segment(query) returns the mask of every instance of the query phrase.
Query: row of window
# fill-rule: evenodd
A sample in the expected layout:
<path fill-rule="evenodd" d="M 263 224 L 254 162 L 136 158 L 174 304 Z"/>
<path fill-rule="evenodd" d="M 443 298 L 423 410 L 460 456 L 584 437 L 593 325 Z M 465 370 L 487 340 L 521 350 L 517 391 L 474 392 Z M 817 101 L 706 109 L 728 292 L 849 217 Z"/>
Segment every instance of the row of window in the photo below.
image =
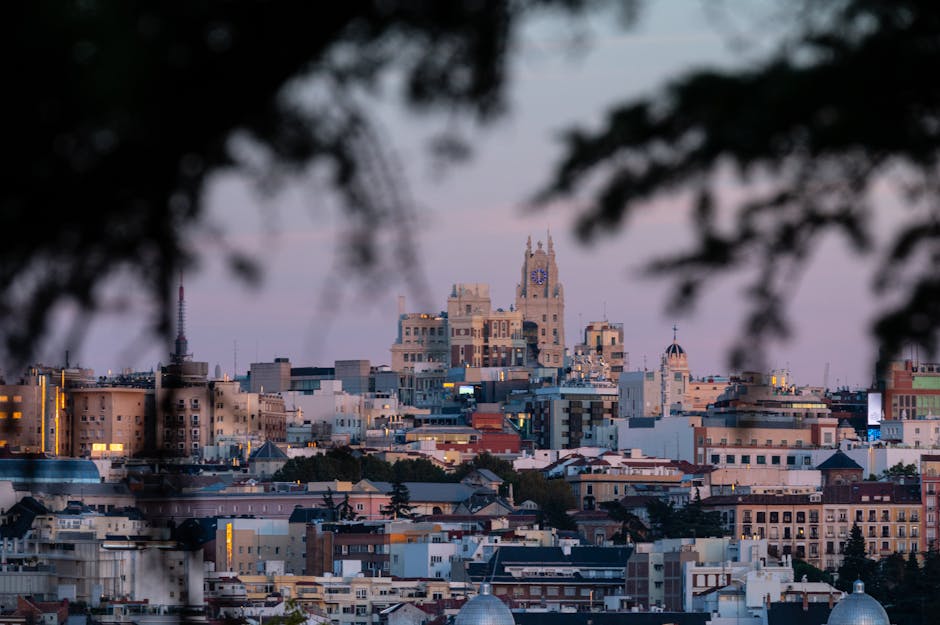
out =
<path fill-rule="evenodd" d="M 713 445 L 713 438 L 698 437 L 698 446 L 709 446 Z M 796 439 L 793 443 L 793 447 L 798 448 L 802 448 L 804 443 L 802 439 Z M 779 443 L 779 447 L 790 447 L 789 439 L 782 439 Z M 773 439 L 765 439 L 764 446 L 769 447 L 775 446 Z M 734 446 L 740 447 L 744 446 L 743 439 L 735 439 Z M 717 445 L 721 446 L 728 446 L 728 439 L 722 438 Z M 758 446 L 758 439 L 750 439 L 749 446 L 754 447 Z M 826 441 L 831 443 L 831 434 L 829 434 L 830 440 Z"/>
<path fill-rule="evenodd" d="M 819 510 L 801 511 L 769 511 L 757 511 L 752 515 L 752 510 L 744 510 L 742 514 L 743 523 L 751 523 L 753 518 L 756 523 L 761 524 L 769 522 L 773 524 L 779 523 L 781 518 L 783 523 L 792 523 L 794 518 L 796 523 L 806 523 L 807 517 L 810 524 L 819 523 Z M 886 523 L 891 521 L 890 510 L 882 509 L 879 516 L 876 510 L 868 509 L 867 522 L 881 521 Z M 902 509 L 897 511 L 896 521 L 902 523 L 907 522 L 908 512 Z M 910 521 L 914 523 L 919 522 L 919 515 L 917 509 L 910 509 Z M 865 515 L 863 510 L 856 510 L 854 521 L 865 522 Z M 848 521 L 848 514 L 844 511 L 840 511 L 838 521 L 844 523 Z M 830 512 L 824 517 L 827 523 L 836 522 L 836 516 Z"/>
<path fill-rule="evenodd" d="M 734 454 L 726 454 L 724 457 L 724 463 L 728 465 L 733 465 L 737 464 L 748 465 L 752 463 L 752 456 L 756 465 L 768 465 L 768 456 L 764 454 L 753 455 L 749 454 L 743 454 L 739 457 Z M 795 466 L 800 464 L 798 457 L 793 455 L 787 455 L 785 461 L 787 466 Z M 714 465 L 722 464 L 722 454 L 710 454 L 710 463 Z M 781 465 L 784 457 L 779 455 L 773 455 L 769 457 L 770 459 L 770 465 Z M 811 466 L 813 459 L 809 456 L 804 456 L 800 458 L 803 466 Z"/>

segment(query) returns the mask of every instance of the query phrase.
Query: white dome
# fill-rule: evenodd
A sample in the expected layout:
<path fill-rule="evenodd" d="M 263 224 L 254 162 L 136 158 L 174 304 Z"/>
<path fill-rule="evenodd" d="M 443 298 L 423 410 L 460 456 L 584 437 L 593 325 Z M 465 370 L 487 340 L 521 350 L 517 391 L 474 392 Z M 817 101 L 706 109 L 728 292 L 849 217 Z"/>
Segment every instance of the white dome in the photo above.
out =
<path fill-rule="evenodd" d="M 479 594 L 464 605 L 455 617 L 454 625 L 516 625 L 510 609 L 498 598 L 491 594 L 490 584 L 484 582 L 481 586 Z"/>
<path fill-rule="evenodd" d="M 853 584 L 853 592 L 840 601 L 833 609 L 830 614 L 827 625 L 890 625 L 890 621 L 886 612 L 879 602 L 864 592 L 864 583 L 859 580 Z"/>

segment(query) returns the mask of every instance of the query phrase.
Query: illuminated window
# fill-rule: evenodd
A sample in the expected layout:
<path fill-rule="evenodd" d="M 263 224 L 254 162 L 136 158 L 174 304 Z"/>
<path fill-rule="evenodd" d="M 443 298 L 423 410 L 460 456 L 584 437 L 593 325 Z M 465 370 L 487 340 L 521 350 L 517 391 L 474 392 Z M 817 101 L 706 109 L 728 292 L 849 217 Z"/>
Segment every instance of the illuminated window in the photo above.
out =
<path fill-rule="evenodd" d="M 14 411 L 12 414 L 13 419 L 21 419 L 22 417 L 22 412 L 20 411 Z"/>

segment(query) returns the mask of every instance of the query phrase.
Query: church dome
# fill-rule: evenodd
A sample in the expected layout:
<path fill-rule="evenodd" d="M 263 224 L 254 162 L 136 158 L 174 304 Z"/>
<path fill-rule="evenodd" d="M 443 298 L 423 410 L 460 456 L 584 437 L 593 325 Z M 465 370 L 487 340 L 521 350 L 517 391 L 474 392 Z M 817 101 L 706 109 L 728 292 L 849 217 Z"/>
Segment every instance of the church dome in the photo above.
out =
<path fill-rule="evenodd" d="M 674 342 L 668 346 L 665 351 L 665 355 L 668 357 L 675 357 L 680 356 L 685 354 L 684 349 L 677 343 Z"/>
<path fill-rule="evenodd" d="M 459 611 L 454 620 L 454 625 L 515 625 L 514 617 L 508 607 L 498 598 L 491 594 L 490 584 L 484 582 L 481 586 L 479 594 L 464 605 Z"/>
<path fill-rule="evenodd" d="M 827 625 L 890 625 L 890 620 L 885 610 L 877 600 L 864 592 L 864 583 L 858 579 L 853 586 L 853 592 L 840 601 L 833 609 L 830 614 Z"/>

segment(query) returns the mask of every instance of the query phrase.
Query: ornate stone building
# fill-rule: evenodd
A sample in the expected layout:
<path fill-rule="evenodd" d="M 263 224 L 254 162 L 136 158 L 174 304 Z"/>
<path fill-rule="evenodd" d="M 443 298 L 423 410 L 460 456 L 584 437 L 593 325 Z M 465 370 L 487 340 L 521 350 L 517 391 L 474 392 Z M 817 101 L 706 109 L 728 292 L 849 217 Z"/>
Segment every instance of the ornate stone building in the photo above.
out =
<path fill-rule="evenodd" d="M 521 280 L 516 289 L 516 310 L 521 312 L 527 337 L 537 349 L 537 361 L 541 366 L 559 368 L 564 366 L 565 347 L 564 326 L 564 290 L 559 278 L 552 238 L 549 234 L 547 241 L 547 251 L 540 240 L 537 244 L 537 248 L 533 251 L 531 237 L 527 241 L 522 270 Z"/>

